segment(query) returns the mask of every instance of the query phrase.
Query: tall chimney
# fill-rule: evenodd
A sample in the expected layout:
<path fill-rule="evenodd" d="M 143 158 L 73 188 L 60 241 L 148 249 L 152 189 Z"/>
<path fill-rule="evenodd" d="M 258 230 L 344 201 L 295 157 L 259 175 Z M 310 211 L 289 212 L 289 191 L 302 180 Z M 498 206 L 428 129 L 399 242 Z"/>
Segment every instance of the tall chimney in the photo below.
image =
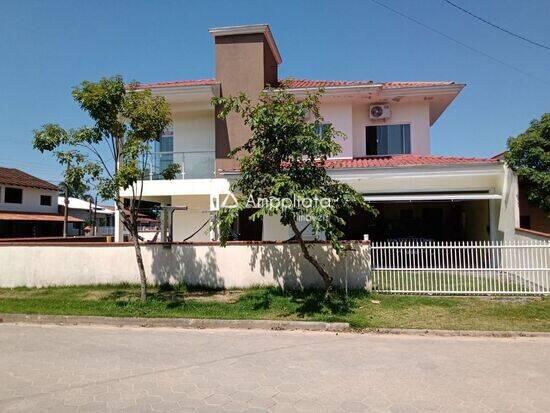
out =
<path fill-rule="evenodd" d="M 216 67 L 216 78 L 221 84 L 221 96 L 237 96 L 243 92 L 253 101 L 266 86 L 276 86 L 278 82 L 278 66 L 282 60 L 268 25 L 263 24 L 209 29 L 215 41 Z M 239 165 L 226 157 L 229 151 L 245 143 L 250 138 L 250 129 L 245 126 L 241 117 L 235 113 L 231 114 L 224 120 L 218 119 L 216 114 L 215 132 L 216 136 L 216 169 L 234 169 Z"/>

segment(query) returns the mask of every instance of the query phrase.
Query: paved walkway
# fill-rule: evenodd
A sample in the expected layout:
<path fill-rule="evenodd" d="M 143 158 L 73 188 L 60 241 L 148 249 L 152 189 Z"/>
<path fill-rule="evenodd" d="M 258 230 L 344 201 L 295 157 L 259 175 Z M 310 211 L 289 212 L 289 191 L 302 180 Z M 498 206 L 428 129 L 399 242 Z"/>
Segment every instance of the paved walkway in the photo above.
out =
<path fill-rule="evenodd" d="M 71 411 L 260 411 L 421 412 L 434 411 L 457 412 L 547 412 L 550 405 L 550 338 L 521 338 L 509 339 L 358 335 L 350 334 L 219 330 L 186 330 L 91 327 L 28 326 L 0 324 L 0 411 L 64 412 Z"/>

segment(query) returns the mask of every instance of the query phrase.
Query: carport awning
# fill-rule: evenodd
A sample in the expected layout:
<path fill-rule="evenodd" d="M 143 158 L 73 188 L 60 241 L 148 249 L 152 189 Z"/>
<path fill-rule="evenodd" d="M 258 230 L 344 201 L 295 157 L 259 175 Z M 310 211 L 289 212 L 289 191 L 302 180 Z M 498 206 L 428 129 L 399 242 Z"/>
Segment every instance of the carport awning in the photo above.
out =
<path fill-rule="evenodd" d="M 497 194 L 481 193 L 433 193 L 411 194 L 397 194 L 393 193 L 391 194 L 367 194 L 363 195 L 364 201 L 377 202 L 402 202 L 425 201 L 456 201 L 479 200 L 498 200 L 502 198 L 502 196 Z"/>

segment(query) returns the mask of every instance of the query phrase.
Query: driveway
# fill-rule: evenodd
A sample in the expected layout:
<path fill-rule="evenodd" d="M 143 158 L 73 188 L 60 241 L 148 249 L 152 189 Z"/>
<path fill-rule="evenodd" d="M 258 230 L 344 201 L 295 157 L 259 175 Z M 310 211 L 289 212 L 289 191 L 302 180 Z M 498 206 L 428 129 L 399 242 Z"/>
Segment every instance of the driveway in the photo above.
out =
<path fill-rule="evenodd" d="M 463 338 L 227 330 L 198 330 L 12 325 L 0 325 L 0 411 L 62 412 L 67 411 L 267 411 L 416 412 L 436 411 L 455 412 L 538 412 L 548 411 L 550 404 L 550 338 Z"/>

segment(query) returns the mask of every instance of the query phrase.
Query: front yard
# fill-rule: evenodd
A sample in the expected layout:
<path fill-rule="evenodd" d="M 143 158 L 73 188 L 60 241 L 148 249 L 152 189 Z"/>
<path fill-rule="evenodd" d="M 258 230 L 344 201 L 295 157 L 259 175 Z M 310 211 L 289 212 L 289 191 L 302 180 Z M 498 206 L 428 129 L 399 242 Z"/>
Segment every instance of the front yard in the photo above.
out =
<path fill-rule="evenodd" d="M 437 297 L 370 294 L 363 292 L 353 292 L 347 300 L 342 293 L 337 293 L 331 303 L 323 303 L 319 292 L 311 291 L 301 292 L 297 291 L 285 292 L 275 288 L 262 288 L 222 291 L 186 289 L 182 287 L 152 287 L 147 304 L 139 303 L 139 287 L 135 285 L 111 285 L 106 286 L 52 287 L 39 289 L 31 288 L 0 289 L 0 313 L 119 316 L 212 318 L 229 319 L 254 319 L 346 321 L 355 329 L 370 328 L 397 328 L 532 331 L 550 331 L 550 300 L 541 298 L 485 297 Z"/>

